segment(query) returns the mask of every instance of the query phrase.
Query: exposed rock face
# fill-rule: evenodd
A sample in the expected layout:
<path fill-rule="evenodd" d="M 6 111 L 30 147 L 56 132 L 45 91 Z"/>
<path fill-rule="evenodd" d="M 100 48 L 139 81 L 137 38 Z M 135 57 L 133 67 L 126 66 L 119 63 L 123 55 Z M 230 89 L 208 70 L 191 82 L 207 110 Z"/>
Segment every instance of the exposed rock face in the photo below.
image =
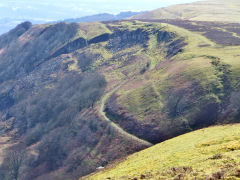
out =
<path fill-rule="evenodd" d="M 157 36 L 157 40 L 159 43 L 162 42 L 170 42 L 173 38 L 175 35 L 172 33 L 165 31 L 161 31 L 159 32 L 158 32 Z"/>
<path fill-rule="evenodd" d="M 104 42 L 108 41 L 111 37 L 111 35 L 107 33 L 105 33 L 101 35 L 94 38 L 90 40 L 89 40 L 88 44 L 93 44 L 97 43 Z"/>
<path fill-rule="evenodd" d="M 187 45 L 188 44 L 184 42 L 184 39 L 178 39 L 174 41 L 169 44 L 168 47 L 167 54 L 166 58 L 170 59 L 172 57 L 178 54 L 179 53 L 183 52 L 183 47 Z"/>
<path fill-rule="evenodd" d="M 79 49 L 83 48 L 87 46 L 87 42 L 86 39 L 83 38 L 79 38 L 69 43 L 63 47 L 53 54 L 50 58 L 53 58 L 58 56 L 62 54 L 67 54 Z"/>
<path fill-rule="evenodd" d="M 131 47 L 137 44 L 142 45 L 145 49 L 146 47 L 145 43 L 149 40 L 149 33 L 141 29 L 136 29 L 138 30 L 131 31 L 127 30 L 123 31 L 119 31 L 119 30 L 112 34 L 111 38 L 108 43 L 107 48 L 112 50 L 114 52 L 118 51 L 118 50 Z"/>

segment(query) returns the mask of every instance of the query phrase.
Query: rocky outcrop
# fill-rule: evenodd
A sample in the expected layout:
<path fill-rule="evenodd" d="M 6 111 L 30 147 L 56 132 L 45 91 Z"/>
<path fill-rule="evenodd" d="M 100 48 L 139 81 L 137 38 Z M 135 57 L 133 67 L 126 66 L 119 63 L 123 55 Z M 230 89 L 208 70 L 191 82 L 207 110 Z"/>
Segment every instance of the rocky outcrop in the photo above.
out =
<path fill-rule="evenodd" d="M 110 50 L 114 52 L 131 47 L 138 44 L 146 48 L 147 45 L 146 44 L 149 39 L 149 32 L 145 31 L 142 29 L 139 29 L 131 31 L 127 30 L 120 31 L 122 30 L 118 30 L 113 33 L 106 47 Z"/>
<path fill-rule="evenodd" d="M 169 59 L 178 54 L 179 53 L 183 52 L 184 45 L 185 47 L 187 44 L 184 40 L 184 38 L 180 38 L 180 39 L 175 40 L 170 43 L 167 47 L 167 53 L 166 58 Z"/>
<path fill-rule="evenodd" d="M 103 34 L 93 38 L 90 40 L 89 40 L 88 44 L 93 44 L 97 43 L 104 42 L 108 41 L 111 37 L 112 36 L 108 33 L 105 33 Z"/>
<path fill-rule="evenodd" d="M 67 54 L 72 52 L 78 49 L 79 49 L 83 48 L 87 46 L 87 42 L 86 39 L 82 38 L 79 38 L 69 43 L 57 51 L 51 56 L 48 58 L 50 59 L 58 56 L 62 54 Z"/>

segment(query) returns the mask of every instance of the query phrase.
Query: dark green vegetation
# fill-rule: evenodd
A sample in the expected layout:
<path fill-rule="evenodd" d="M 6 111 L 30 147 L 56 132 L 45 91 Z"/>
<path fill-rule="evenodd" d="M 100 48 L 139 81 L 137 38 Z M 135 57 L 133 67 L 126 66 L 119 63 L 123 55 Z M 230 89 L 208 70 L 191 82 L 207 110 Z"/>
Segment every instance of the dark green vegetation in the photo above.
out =
<path fill-rule="evenodd" d="M 0 137 L 0 163 L 3 162 L 0 169 L 0 178 L 10 179 L 17 177 L 22 180 L 75 179 L 94 171 L 100 166 L 104 166 L 111 162 L 148 147 L 152 144 L 160 142 L 187 132 L 212 125 L 239 122 L 240 114 L 239 102 L 240 96 L 240 63 L 239 59 L 240 40 L 239 33 L 240 25 L 236 23 L 211 23 L 202 21 L 145 19 L 140 21 L 132 20 L 97 23 L 63 23 L 39 25 L 33 25 L 27 22 L 20 25 L 0 38 Z M 16 166 L 11 163 L 11 159 L 18 159 Z M 23 156 L 15 152 L 22 152 Z"/>

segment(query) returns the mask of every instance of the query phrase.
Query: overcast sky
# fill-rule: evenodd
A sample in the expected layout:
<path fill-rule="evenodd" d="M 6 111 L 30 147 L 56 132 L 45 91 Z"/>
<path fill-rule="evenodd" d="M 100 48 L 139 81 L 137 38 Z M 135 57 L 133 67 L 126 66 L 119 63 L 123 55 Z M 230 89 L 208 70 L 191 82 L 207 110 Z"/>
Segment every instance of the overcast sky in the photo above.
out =
<path fill-rule="evenodd" d="M 0 19 L 7 18 L 22 18 L 26 19 L 30 18 L 34 19 L 55 20 L 59 20 L 69 18 L 74 18 L 89 15 L 100 13 L 112 13 L 116 14 L 122 11 L 141 11 L 152 10 L 158 8 L 163 7 L 174 4 L 187 3 L 197 1 L 195 0 L 0 0 Z"/>

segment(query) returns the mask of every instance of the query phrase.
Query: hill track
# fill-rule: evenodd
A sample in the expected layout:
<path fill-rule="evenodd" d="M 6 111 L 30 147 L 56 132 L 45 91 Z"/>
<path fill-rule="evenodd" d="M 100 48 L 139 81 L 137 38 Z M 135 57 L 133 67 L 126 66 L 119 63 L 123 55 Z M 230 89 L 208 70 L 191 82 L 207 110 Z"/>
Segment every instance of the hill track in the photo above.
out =
<path fill-rule="evenodd" d="M 135 136 L 134 135 L 127 132 L 118 125 L 109 119 L 106 114 L 105 109 L 105 105 L 107 101 L 111 96 L 113 94 L 121 87 L 131 80 L 126 80 L 124 81 L 118 85 L 112 90 L 105 94 L 102 98 L 100 104 L 99 113 L 103 119 L 109 123 L 116 131 L 123 135 L 127 138 L 132 139 L 134 141 L 136 141 L 144 145 L 149 146 L 149 147 L 153 145 L 149 142 L 145 140 L 139 138 Z"/>

